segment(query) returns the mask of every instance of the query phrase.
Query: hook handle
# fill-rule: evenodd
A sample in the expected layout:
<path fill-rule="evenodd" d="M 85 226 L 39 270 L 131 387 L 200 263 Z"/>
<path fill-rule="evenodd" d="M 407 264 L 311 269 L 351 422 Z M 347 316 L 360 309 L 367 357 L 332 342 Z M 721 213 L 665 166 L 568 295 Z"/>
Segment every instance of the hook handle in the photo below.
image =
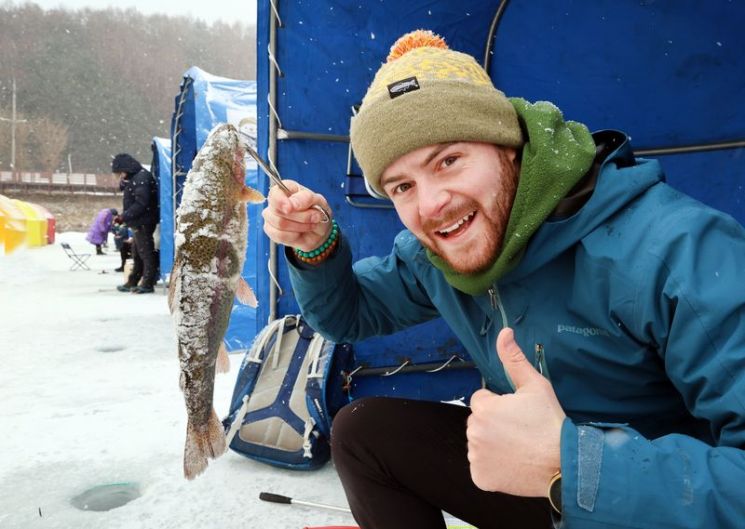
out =
<path fill-rule="evenodd" d="M 246 151 L 257 163 L 275 185 L 276 185 L 289 197 L 292 193 L 288 187 L 284 183 L 276 170 L 267 163 L 249 143 L 250 137 L 241 131 L 238 132 L 244 138 L 243 145 Z M 328 210 L 317 204 L 312 207 L 318 210 L 323 216 L 321 222 L 325 224 L 331 222 L 331 216 Z"/>

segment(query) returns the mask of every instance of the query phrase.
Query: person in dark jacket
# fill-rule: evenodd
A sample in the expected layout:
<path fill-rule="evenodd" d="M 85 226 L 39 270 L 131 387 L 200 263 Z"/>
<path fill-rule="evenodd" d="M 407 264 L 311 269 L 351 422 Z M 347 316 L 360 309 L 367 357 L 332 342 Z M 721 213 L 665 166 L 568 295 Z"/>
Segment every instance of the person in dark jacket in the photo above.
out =
<path fill-rule="evenodd" d="M 472 57 L 451 50 L 430 32 L 417 32 L 396 44 L 368 90 L 350 128 L 351 145 L 369 187 L 390 200 L 405 227 L 388 254 L 353 261 L 352 250 L 357 245 L 333 223 L 323 223 L 313 205 L 330 208 L 324 196 L 286 179 L 291 196 L 272 186 L 263 215 L 266 235 L 283 245 L 296 300 L 309 324 L 334 343 L 349 343 L 393 333 L 441 316 L 467 349 L 483 377 L 483 386 L 470 397 L 470 406 L 377 397 L 353 401 L 335 416 L 331 438 L 333 459 L 355 518 L 362 529 L 444 528 L 443 510 L 480 528 L 547 529 L 551 526 L 572 528 L 741 529 L 745 518 L 745 326 L 745 230 L 733 217 L 702 204 L 666 184 L 659 161 L 635 157 L 628 136 L 612 129 L 592 133 L 581 123 L 566 121 L 555 104 L 506 97 Z"/>
<path fill-rule="evenodd" d="M 120 224 L 115 222 L 112 227 L 112 231 L 114 235 L 115 248 L 120 254 L 121 266 L 113 270 L 116 272 L 123 272 L 126 261 L 132 254 L 132 245 L 133 241 L 131 232 L 125 224 Z"/>
<path fill-rule="evenodd" d="M 156 275 L 157 267 L 153 235 L 159 220 L 159 202 L 157 184 L 152 174 L 148 171 L 131 155 L 124 153 L 116 155 L 112 161 L 112 172 L 120 178 L 120 188 L 123 192 L 123 213 L 115 218 L 116 222 L 125 224 L 132 230 L 134 243 L 132 248 L 133 268 L 126 282 L 116 288 L 121 292 L 152 293 L 157 279 Z"/>

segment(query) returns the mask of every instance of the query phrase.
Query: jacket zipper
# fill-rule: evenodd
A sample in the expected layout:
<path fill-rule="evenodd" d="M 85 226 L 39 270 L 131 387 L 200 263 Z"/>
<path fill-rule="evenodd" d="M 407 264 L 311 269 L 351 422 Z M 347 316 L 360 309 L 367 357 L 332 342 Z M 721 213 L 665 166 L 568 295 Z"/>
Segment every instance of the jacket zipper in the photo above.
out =
<path fill-rule="evenodd" d="M 489 295 L 491 307 L 495 310 L 499 310 L 502 320 L 502 328 L 508 327 L 508 321 L 506 311 L 502 302 L 497 286 L 496 284 L 491 287 L 487 291 Z"/>
<path fill-rule="evenodd" d="M 487 290 L 491 306 L 493 310 L 498 310 L 502 319 L 502 329 L 508 326 L 507 314 L 503 304 L 496 284 L 495 284 Z M 504 370 L 504 375 L 513 391 L 516 387 L 506 370 Z"/>
<path fill-rule="evenodd" d="M 536 342 L 535 347 L 535 366 L 540 374 L 546 376 L 544 372 L 544 365 L 545 359 L 544 348 L 542 344 Z"/>
<path fill-rule="evenodd" d="M 502 319 L 503 328 L 508 326 L 507 314 L 500 296 L 498 288 L 495 284 L 487 290 L 489 297 L 491 306 L 493 310 L 499 310 Z M 536 343 L 535 346 L 534 366 L 539 372 L 548 379 L 548 375 L 544 348 L 542 344 Z M 507 378 L 510 383 L 515 388 L 508 374 Z"/>

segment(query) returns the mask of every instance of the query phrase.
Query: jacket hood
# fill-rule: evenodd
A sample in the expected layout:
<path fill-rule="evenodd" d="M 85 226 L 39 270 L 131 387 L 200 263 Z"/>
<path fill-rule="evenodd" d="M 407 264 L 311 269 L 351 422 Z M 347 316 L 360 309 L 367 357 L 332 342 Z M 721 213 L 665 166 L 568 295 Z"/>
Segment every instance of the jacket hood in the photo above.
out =
<path fill-rule="evenodd" d="M 593 133 L 594 140 L 600 145 L 603 140 L 611 138 L 615 147 L 605 158 L 599 168 L 595 187 L 586 203 L 572 215 L 566 218 L 545 221 L 531 239 L 518 266 L 503 277 L 503 281 L 507 282 L 523 278 L 552 260 L 627 207 L 627 205 L 652 186 L 665 180 L 659 161 L 635 158 L 627 135 L 618 131 L 607 130 Z"/>
<path fill-rule="evenodd" d="M 124 172 L 130 174 L 138 173 L 142 168 L 140 162 L 130 155 L 125 153 L 122 153 L 115 156 L 112 161 L 112 172 L 117 173 Z"/>

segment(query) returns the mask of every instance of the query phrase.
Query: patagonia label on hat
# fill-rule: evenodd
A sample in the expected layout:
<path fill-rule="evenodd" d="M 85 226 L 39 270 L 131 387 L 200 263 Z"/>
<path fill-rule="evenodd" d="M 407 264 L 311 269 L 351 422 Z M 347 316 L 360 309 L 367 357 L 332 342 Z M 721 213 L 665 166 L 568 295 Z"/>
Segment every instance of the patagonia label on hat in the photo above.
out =
<path fill-rule="evenodd" d="M 416 77 L 410 77 L 405 79 L 397 81 L 386 86 L 388 90 L 391 99 L 395 98 L 409 92 L 420 89 L 418 81 Z"/>

